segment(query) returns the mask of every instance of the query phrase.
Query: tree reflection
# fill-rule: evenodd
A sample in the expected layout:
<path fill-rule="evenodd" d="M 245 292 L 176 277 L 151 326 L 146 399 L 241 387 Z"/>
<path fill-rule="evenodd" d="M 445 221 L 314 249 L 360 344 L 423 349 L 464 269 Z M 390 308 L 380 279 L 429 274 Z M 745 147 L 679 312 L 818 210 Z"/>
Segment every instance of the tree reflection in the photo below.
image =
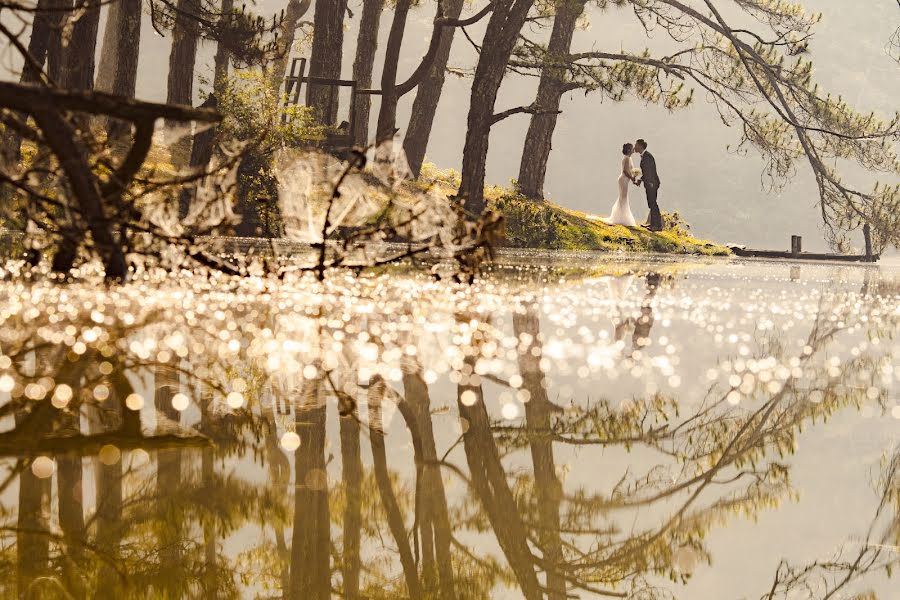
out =
<path fill-rule="evenodd" d="M 859 346 L 834 370 L 840 334 L 889 341 L 896 324 L 876 319 L 878 283 L 867 280 L 861 293 L 821 304 L 800 349 L 761 328 L 744 354 L 717 356 L 719 370 L 742 361 L 741 377 L 711 383 L 701 397 L 645 391 L 622 400 L 600 374 L 589 398 L 555 383 L 545 299 L 529 293 L 495 313 L 453 307 L 440 324 L 448 347 L 437 347 L 414 303 L 403 304 L 391 317 L 405 326 L 393 330 L 383 315 L 352 325 L 345 306 L 282 317 L 273 306 L 246 306 L 244 315 L 264 324 L 252 334 L 267 339 L 253 353 L 251 334 L 218 326 L 219 317 L 180 324 L 176 338 L 160 313 L 102 323 L 89 311 L 68 319 L 85 347 L 50 343 L 62 325 L 42 314 L 5 323 L 0 341 L 15 382 L 0 412 L 9 425 L 0 434 L 4 473 L 0 482 L 0 597 L 216 598 L 484 598 L 504 589 L 526 598 L 559 600 L 581 595 L 646 599 L 678 597 L 691 575 L 712 558 L 710 534 L 736 519 L 756 516 L 793 496 L 791 455 L 803 429 L 816 427 L 839 411 L 886 400 L 889 385 L 878 374 L 888 344 Z M 833 557 L 802 565 L 782 561 L 764 598 L 831 597 L 863 587 L 870 576 L 896 566 L 900 529 L 899 457 L 894 453 L 878 477 L 879 504 L 868 530 Z M 620 361 L 631 365 L 655 351 L 651 337 L 660 338 L 660 300 L 678 280 L 660 273 L 643 273 L 644 289 L 635 299 L 619 298 L 616 315 L 633 326 L 632 351 Z M 508 359 L 517 375 L 503 379 L 488 367 Z M 216 346 L 224 331 L 234 332 L 238 352 Z M 442 359 L 450 365 L 447 380 L 440 380 L 433 366 Z M 140 407 L 133 396 L 147 389 L 153 400 Z M 448 435 L 451 418 L 458 417 L 458 436 Z M 189 408 L 174 402 L 178 393 L 192 400 Z M 300 445 L 284 443 L 295 432 Z"/>

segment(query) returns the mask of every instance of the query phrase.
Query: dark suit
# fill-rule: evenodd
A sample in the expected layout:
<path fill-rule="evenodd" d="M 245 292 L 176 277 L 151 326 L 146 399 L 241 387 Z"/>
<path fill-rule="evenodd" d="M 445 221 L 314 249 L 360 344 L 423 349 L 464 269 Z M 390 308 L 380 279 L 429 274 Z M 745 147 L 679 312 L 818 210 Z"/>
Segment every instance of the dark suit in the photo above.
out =
<path fill-rule="evenodd" d="M 642 173 L 641 178 L 646 191 L 648 206 L 650 211 L 649 220 L 650 227 L 654 229 L 662 229 L 663 224 L 660 210 L 657 201 L 658 191 L 661 183 L 658 174 L 654 157 L 650 152 L 644 151 L 641 158 L 640 167 Z"/>

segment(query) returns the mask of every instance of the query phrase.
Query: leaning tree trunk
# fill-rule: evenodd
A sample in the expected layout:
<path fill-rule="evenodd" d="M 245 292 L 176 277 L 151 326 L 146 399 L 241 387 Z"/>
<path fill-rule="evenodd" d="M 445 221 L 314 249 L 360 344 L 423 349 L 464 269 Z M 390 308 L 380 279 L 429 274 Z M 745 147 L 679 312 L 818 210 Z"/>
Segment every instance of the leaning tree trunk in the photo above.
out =
<path fill-rule="evenodd" d="M 364 0 L 361 21 L 357 41 L 357 48 L 353 68 L 353 78 L 357 83 L 358 87 L 364 89 L 371 87 L 375 56 L 377 50 L 379 26 L 385 0 Z M 354 143 L 361 146 L 368 144 L 368 137 L 371 106 L 371 95 L 363 94 L 357 97 L 352 120 L 354 124 L 353 139 Z"/>
<path fill-rule="evenodd" d="M 577 22 L 584 10 L 586 0 L 560 0 L 557 5 L 557 11 L 548 47 L 548 54 L 542 72 L 535 103 L 536 113 L 532 117 L 526 137 L 520 167 L 518 181 L 519 191 L 529 199 L 544 199 L 544 186 L 547 166 L 552 145 L 552 137 L 556 126 L 561 98 L 566 91 L 565 70 L 561 62 L 562 57 L 569 53 Z"/>
<path fill-rule="evenodd" d="M 101 0 L 85 0 L 85 11 L 73 27 L 71 37 L 66 54 L 66 61 L 62 85 L 68 89 L 89 90 L 93 89 L 97 38 L 98 34 L 101 5 Z"/>
<path fill-rule="evenodd" d="M 471 215 L 480 215 L 485 208 L 484 189 L 490 130 L 494 122 L 494 109 L 497 97 L 511 54 L 534 0 L 496 0 L 484 38 L 488 42 L 483 45 L 473 81 L 462 165 L 462 180 L 458 196 L 463 201 L 466 211 Z"/>
<path fill-rule="evenodd" d="M 396 122 L 397 104 L 399 100 L 399 94 L 397 88 L 397 72 L 408 13 L 413 0 L 398 0 L 395 7 L 393 19 L 386 49 L 381 82 L 382 94 L 376 133 L 376 143 L 381 143 L 393 138 Z"/>
<path fill-rule="evenodd" d="M 120 1 L 116 1 L 107 4 L 107 13 L 101 52 L 96 77 L 95 88 L 100 91 L 112 93 L 118 61 L 118 42 L 122 27 L 122 5 Z"/>
<path fill-rule="evenodd" d="M 31 30 L 31 34 L 27 48 L 28 53 L 33 61 L 25 61 L 20 78 L 20 83 L 35 83 L 41 79 L 41 70 L 47 61 L 49 48 L 60 44 L 52 40 L 59 37 L 61 30 L 59 22 L 60 12 L 57 10 L 61 0 L 38 0 Z M 14 168 L 21 161 L 21 136 L 13 132 L 5 133 L 0 143 L 0 166 Z"/>
<path fill-rule="evenodd" d="M 117 60 L 115 74 L 112 87 L 112 93 L 120 96 L 133 98 L 135 94 L 138 66 L 142 9 L 142 0 L 118 0 L 121 5 L 120 29 L 118 39 L 122 43 L 117 44 Z M 108 135 L 111 140 L 118 140 L 126 135 L 130 126 L 122 121 L 112 120 L 108 128 Z"/>
<path fill-rule="evenodd" d="M 284 17 L 281 24 L 279 34 L 280 43 L 278 49 L 277 57 L 273 62 L 270 85 L 273 90 L 278 91 L 282 85 L 295 36 L 300 20 L 307 12 L 313 0 L 290 0 L 285 10 Z"/>
<path fill-rule="evenodd" d="M 438 105 L 440 100 L 453 39 L 456 28 L 450 27 L 442 30 L 438 49 L 433 62 L 419 86 L 413 105 L 404 144 L 404 148 L 412 174 L 417 178 L 420 174 Z M 459 19 L 465 0 L 441 0 L 444 4 L 444 15 L 451 19 Z"/>
<path fill-rule="evenodd" d="M 200 9 L 198 0 L 179 0 L 177 4 L 172 44 L 169 57 L 167 104 L 193 105 L 193 82 L 198 42 L 198 22 L 196 16 Z M 189 130 L 173 131 L 179 124 L 167 123 L 168 128 L 174 139 L 171 149 L 173 165 L 182 166 L 188 162 L 191 145 L 191 137 Z"/>
<path fill-rule="evenodd" d="M 314 77 L 338 79 L 341 73 L 344 17 L 347 7 L 347 0 L 316 1 L 314 17 L 314 33 L 309 68 L 309 76 Z M 339 101 L 338 87 L 309 84 L 307 90 L 307 104 L 314 109 L 320 122 L 326 125 L 334 125 L 337 120 Z"/>

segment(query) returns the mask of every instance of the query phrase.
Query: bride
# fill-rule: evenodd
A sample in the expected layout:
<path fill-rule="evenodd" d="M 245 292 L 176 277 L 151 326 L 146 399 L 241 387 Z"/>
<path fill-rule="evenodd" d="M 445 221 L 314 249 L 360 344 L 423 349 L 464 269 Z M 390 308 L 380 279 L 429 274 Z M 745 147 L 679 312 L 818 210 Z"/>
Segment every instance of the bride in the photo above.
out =
<path fill-rule="evenodd" d="M 618 178 L 618 185 L 619 193 L 618 198 L 612 208 L 610 217 L 602 220 L 607 223 L 615 225 L 622 225 L 630 227 L 636 227 L 637 223 L 631 211 L 628 198 L 629 188 L 629 182 L 634 183 L 633 166 L 631 159 L 634 149 L 632 143 L 625 143 L 622 148 L 623 158 L 621 165 L 621 171 Z"/>

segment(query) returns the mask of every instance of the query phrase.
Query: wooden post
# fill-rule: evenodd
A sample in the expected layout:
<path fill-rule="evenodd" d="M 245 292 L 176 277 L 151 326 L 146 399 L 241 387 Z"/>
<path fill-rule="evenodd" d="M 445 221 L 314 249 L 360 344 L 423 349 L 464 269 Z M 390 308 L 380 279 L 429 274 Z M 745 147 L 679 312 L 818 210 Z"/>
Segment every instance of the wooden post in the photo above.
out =
<path fill-rule="evenodd" d="M 793 258 L 798 258 L 801 253 L 802 249 L 802 237 L 797 235 L 791 235 L 791 253 Z"/>
<path fill-rule="evenodd" d="M 870 226 L 867 222 L 863 227 L 863 231 L 865 243 L 865 262 L 874 262 L 873 257 L 872 251 L 871 230 Z"/>

